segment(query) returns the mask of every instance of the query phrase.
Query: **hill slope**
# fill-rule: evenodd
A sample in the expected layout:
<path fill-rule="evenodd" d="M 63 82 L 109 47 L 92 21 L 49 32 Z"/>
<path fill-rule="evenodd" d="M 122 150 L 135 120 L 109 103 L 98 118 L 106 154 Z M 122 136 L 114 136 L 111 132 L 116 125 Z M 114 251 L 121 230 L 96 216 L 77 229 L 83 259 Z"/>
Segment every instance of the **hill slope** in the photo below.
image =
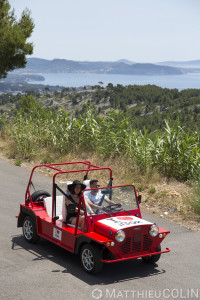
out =
<path fill-rule="evenodd" d="M 173 67 L 184 68 L 200 68 L 200 60 L 194 60 L 190 61 L 170 61 L 160 62 L 156 64 L 158 65 L 169 66 Z"/>
<path fill-rule="evenodd" d="M 48 60 L 37 58 L 28 58 L 26 68 L 15 71 L 21 73 L 82 73 L 89 73 L 120 74 L 145 75 L 178 75 L 182 74 L 188 70 L 182 70 L 181 68 L 177 68 L 168 66 L 161 66 L 154 64 L 135 63 L 131 64 L 131 63 L 123 60 L 115 62 L 82 62 L 63 59 L 58 59 Z"/>

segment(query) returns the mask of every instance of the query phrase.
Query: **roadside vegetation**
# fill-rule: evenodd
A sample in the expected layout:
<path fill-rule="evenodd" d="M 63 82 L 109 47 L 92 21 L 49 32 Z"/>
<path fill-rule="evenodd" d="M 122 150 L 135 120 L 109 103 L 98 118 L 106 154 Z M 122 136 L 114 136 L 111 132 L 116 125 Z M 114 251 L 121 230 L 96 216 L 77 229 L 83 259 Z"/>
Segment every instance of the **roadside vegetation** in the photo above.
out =
<path fill-rule="evenodd" d="M 177 212 L 179 209 L 186 216 L 186 211 L 190 210 L 200 215 L 200 191 L 199 187 L 200 171 L 200 138 L 199 131 L 194 128 L 194 121 L 191 126 L 188 118 L 188 127 L 183 125 L 181 113 L 177 119 L 165 118 L 160 111 L 158 115 L 164 125 L 160 128 L 159 122 L 156 130 L 149 131 L 151 126 L 144 126 L 144 120 L 148 123 L 148 118 L 138 115 L 138 122 L 136 127 L 136 120 L 131 111 L 125 111 L 112 104 L 107 112 L 101 113 L 91 100 L 78 107 L 74 104 L 74 111 L 68 112 L 64 107 L 58 106 L 49 107 L 41 102 L 45 102 L 45 94 L 42 101 L 31 95 L 18 97 L 9 120 L 5 114 L 1 115 L 0 121 L 1 139 L 7 141 L 7 151 L 9 158 L 16 159 L 16 165 L 21 165 L 24 161 L 34 159 L 46 163 L 61 160 L 69 155 L 79 158 L 83 153 L 87 153 L 87 159 L 95 155 L 105 161 L 120 162 L 126 166 L 123 177 L 125 183 L 137 182 L 137 187 L 140 192 L 146 191 L 145 202 L 148 204 L 159 199 L 164 199 L 170 191 L 163 193 L 157 189 L 156 182 L 152 182 L 152 178 L 157 178 L 157 183 L 162 177 L 166 180 L 176 180 L 181 183 L 185 182 L 193 191 L 193 196 L 185 195 L 186 205 L 177 202 Z M 64 90 L 62 96 L 59 92 L 56 97 L 64 98 L 77 97 L 77 91 Z M 103 90 L 97 87 L 92 93 L 93 97 Z M 148 101 L 144 87 L 142 103 Z M 193 94 L 194 105 L 196 100 L 199 96 Z M 160 99 L 160 94 L 155 94 L 156 99 Z M 145 185 L 144 181 L 149 182 L 149 187 Z M 107 91 L 115 87 L 108 86 Z M 169 206 L 174 204 L 169 202 Z M 195 113 L 198 114 L 198 108 Z M 153 99 L 153 92 L 151 98 Z"/>
<path fill-rule="evenodd" d="M 78 153 L 82 151 L 93 152 L 106 157 L 126 157 L 130 158 L 139 171 L 144 173 L 150 169 L 155 169 L 164 176 L 175 178 L 182 181 L 193 180 L 199 180 L 200 172 L 200 150 L 199 152 L 200 137 L 198 132 L 188 133 L 180 124 L 178 120 L 174 122 L 165 121 L 165 125 L 162 131 L 158 130 L 152 133 L 148 133 L 147 130 L 135 130 L 134 123 L 129 116 L 125 116 L 122 111 L 111 110 L 104 116 L 100 116 L 92 107 L 88 107 L 83 113 L 76 116 L 70 116 L 63 108 L 58 111 L 47 110 L 37 103 L 31 95 L 27 97 L 22 97 L 18 104 L 19 108 L 16 112 L 10 127 L 10 133 L 14 141 L 16 154 L 23 158 L 32 158 L 41 148 L 47 148 L 54 152 L 61 154 L 66 154 L 70 152 Z"/>

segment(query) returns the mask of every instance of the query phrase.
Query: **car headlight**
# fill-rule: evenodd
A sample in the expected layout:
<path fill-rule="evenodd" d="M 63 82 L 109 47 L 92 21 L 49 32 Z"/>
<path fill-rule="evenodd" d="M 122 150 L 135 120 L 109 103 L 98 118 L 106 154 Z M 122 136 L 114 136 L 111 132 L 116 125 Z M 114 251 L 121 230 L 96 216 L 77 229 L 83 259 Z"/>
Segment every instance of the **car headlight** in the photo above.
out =
<path fill-rule="evenodd" d="M 159 231 L 159 229 L 157 225 L 155 224 L 153 225 L 152 225 L 149 231 L 149 233 L 152 237 L 156 237 L 158 235 Z"/>
<path fill-rule="evenodd" d="M 123 242 L 125 238 L 125 232 L 123 230 L 119 230 L 119 232 L 118 230 L 115 236 L 116 241 L 119 242 Z"/>

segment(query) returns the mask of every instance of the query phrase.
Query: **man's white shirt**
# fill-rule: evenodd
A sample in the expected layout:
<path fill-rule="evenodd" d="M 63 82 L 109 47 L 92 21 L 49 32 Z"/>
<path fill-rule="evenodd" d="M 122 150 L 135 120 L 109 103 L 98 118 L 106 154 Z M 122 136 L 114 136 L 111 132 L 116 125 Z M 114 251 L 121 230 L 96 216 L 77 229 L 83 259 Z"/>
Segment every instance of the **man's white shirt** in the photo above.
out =
<path fill-rule="evenodd" d="M 96 195 L 92 195 L 92 194 L 93 193 L 89 192 L 85 195 L 85 199 L 88 200 L 89 200 L 96 205 L 99 205 L 101 200 L 103 196 L 103 194 L 99 191 Z M 93 208 L 92 208 L 95 213 L 97 209 Z"/>

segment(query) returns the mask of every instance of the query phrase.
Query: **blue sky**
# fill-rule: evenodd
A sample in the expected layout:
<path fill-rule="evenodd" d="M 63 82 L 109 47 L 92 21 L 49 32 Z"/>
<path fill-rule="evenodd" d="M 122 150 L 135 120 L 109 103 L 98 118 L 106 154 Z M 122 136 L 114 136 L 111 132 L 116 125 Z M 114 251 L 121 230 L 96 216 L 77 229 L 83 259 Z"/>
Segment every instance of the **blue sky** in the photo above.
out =
<path fill-rule="evenodd" d="M 34 53 L 31 57 L 38 57 L 47 59 L 60 58 L 76 60 L 101 61 L 113 61 L 124 58 L 136 62 L 155 62 L 171 60 L 179 60 L 177 61 L 200 59 L 200 0 L 103 0 L 99 1 L 95 0 L 20 0 L 9 0 L 10 4 L 15 10 L 17 17 L 20 17 L 22 11 L 26 7 L 30 9 L 35 23 L 34 33 L 30 39 L 34 45 Z"/>

